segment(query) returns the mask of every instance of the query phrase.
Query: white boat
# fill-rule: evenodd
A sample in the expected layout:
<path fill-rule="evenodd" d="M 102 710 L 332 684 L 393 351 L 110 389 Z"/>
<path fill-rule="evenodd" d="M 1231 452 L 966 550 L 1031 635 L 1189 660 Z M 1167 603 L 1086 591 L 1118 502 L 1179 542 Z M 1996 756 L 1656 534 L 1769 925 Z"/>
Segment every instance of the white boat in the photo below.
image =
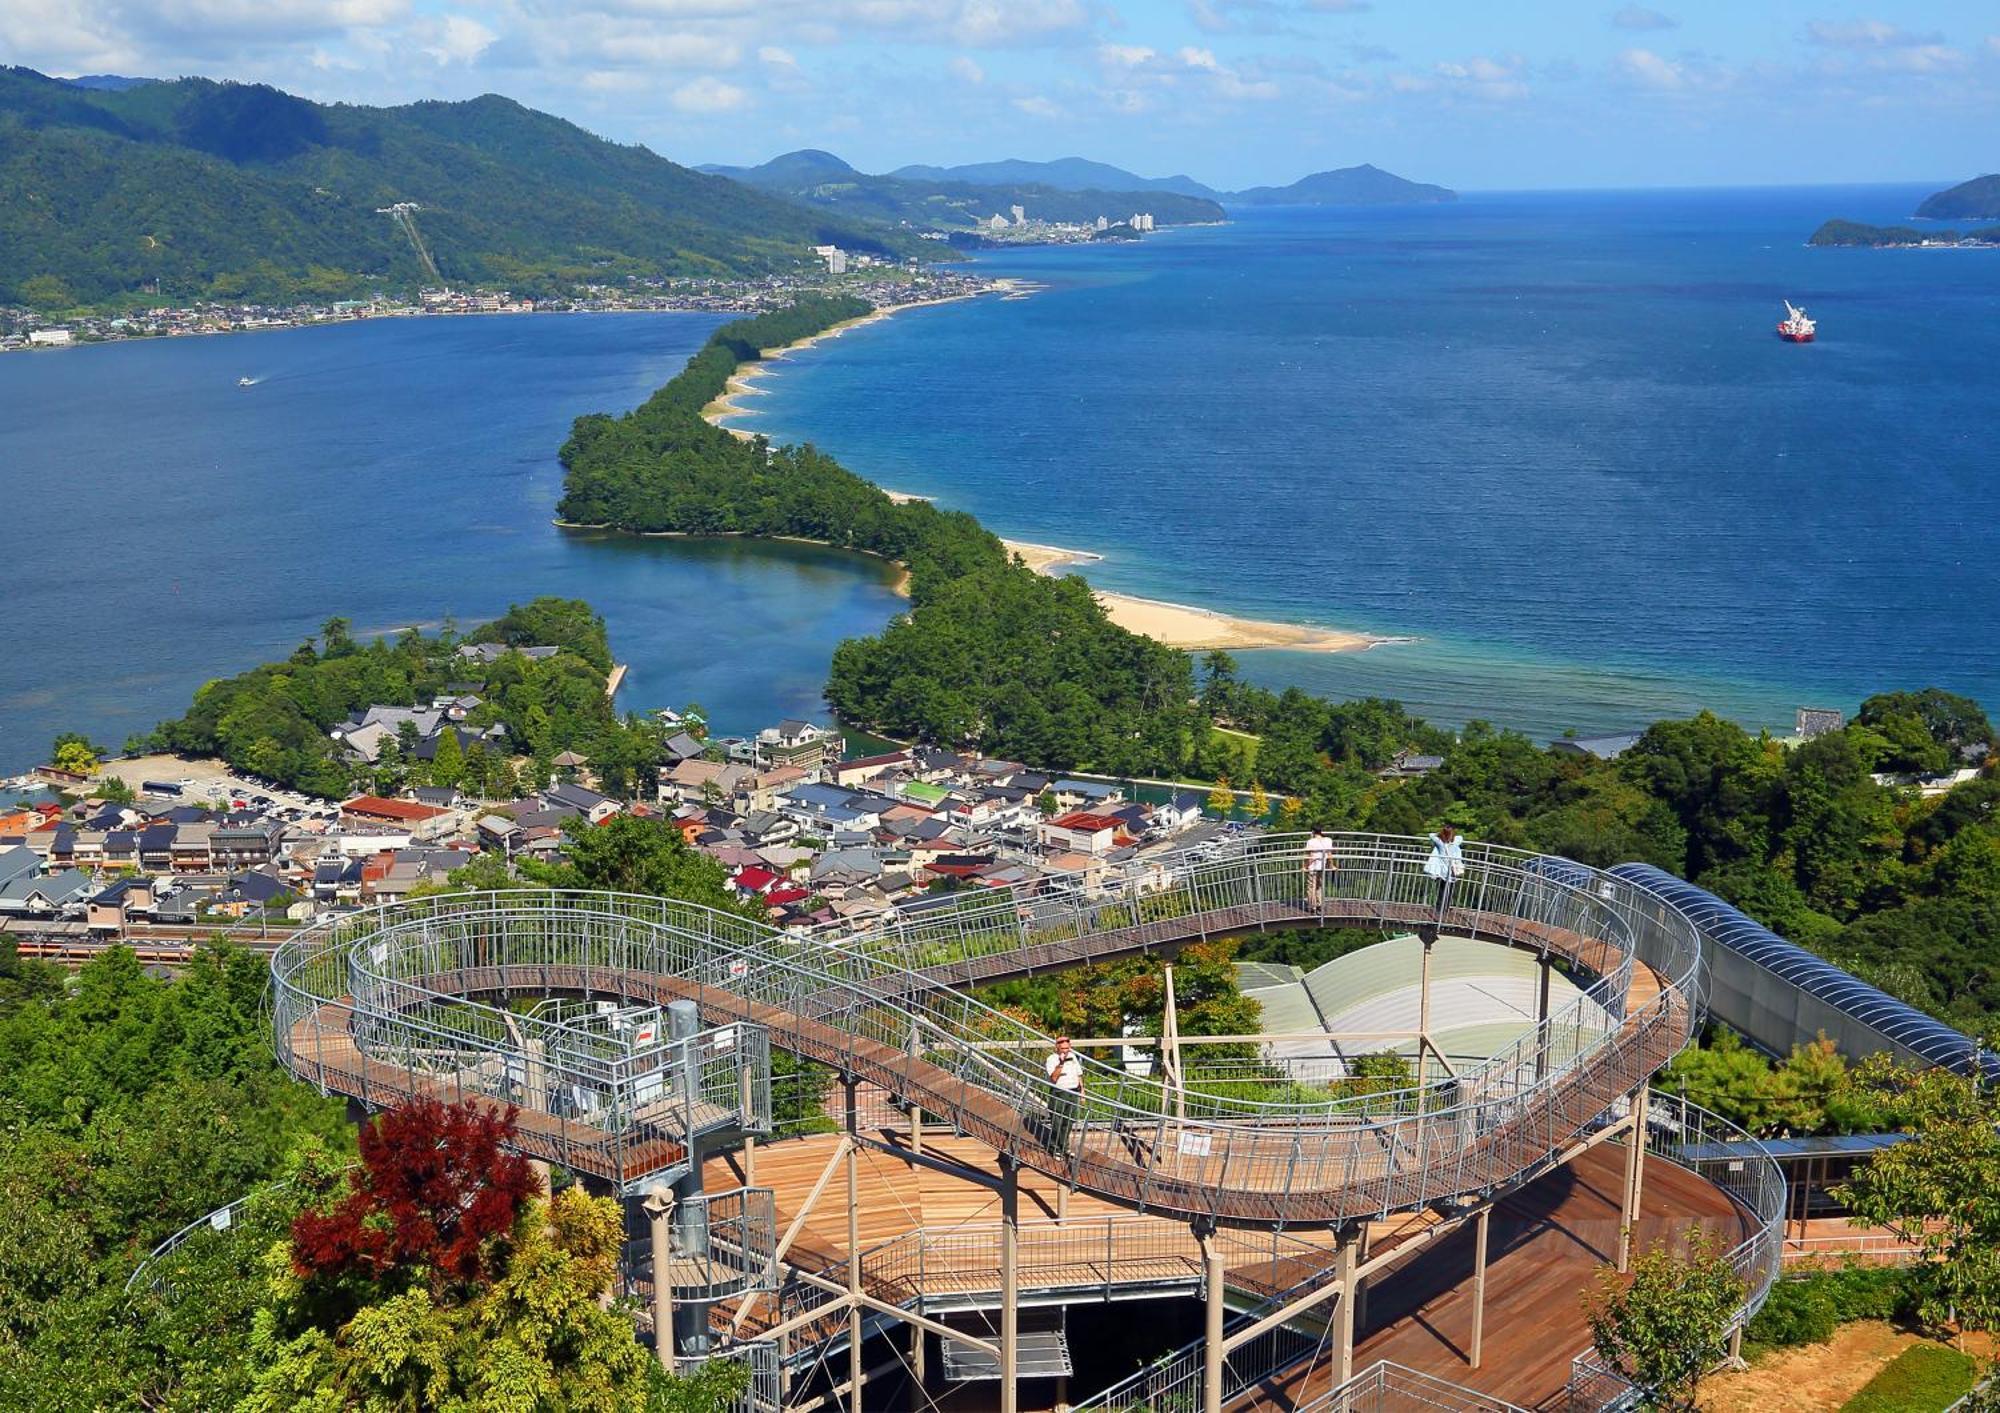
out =
<path fill-rule="evenodd" d="M 248 388 L 256 385 L 256 380 L 246 376 L 238 378 L 237 386 L 241 388 Z"/>

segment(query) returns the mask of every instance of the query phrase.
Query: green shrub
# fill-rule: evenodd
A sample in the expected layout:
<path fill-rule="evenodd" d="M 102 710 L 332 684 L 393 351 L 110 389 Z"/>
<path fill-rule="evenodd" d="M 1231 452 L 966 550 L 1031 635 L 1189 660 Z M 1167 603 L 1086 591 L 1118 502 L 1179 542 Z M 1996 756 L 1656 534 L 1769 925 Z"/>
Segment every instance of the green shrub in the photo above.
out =
<path fill-rule="evenodd" d="M 1908 1301 L 1905 1273 L 1896 1267 L 1855 1265 L 1820 1269 L 1775 1284 L 1764 1307 L 1746 1328 L 1746 1338 L 1755 1346 L 1783 1347 L 1826 1342 L 1841 1324 L 1860 1319 L 1896 1319 L 1905 1312 Z"/>
<path fill-rule="evenodd" d="M 1841 1413 L 1940 1413 L 1972 1388 L 1980 1366 L 1972 1357 L 1941 1345 L 1920 1343 L 1905 1350 L 1844 1405 Z"/>

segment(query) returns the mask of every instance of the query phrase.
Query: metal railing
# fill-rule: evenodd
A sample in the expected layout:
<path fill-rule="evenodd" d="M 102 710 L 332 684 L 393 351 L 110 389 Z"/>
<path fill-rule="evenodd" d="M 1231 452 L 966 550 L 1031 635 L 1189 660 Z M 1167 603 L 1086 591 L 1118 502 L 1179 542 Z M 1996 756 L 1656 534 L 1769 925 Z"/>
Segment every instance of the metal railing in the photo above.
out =
<path fill-rule="evenodd" d="M 523 1129 L 523 1147 L 623 1180 L 671 1157 L 699 1117 L 634 1133 L 633 1060 L 604 1057 L 546 1020 L 532 1036 L 517 1016 L 466 996 L 593 990 L 626 1002 L 692 999 L 710 1025 L 768 1026 L 771 1043 L 874 1083 L 1021 1163 L 1138 1207 L 1240 1222 L 1333 1221 L 1387 1213 L 1520 1182 L 1686 1042 L 1698 1013 L 1701 951 L 1693 924 L 1645 888 L 1563 860 L 1473 845 L 1447 908 L 1439 909 L 1423 841 L 1343 835 L 1323 899 L 1309 906 L 1298 837 L 1251 837 L 1219 857 L 1142 860 L 1090 887 L 1023 886 L 834 945 L 795 940 L 739 918 L 653 897 L 529 891 L 430 898 L 340 918 L 281 948 L 273 964 L 280 1054 L 303 1077 L 374 1103 L 435 1089 L 547 1103 Z M 1489 1060 L 1447 1078 L 1384 1093 L 1323 1092 L 1281 1101 L 1170 1091 L 1086 1059 L 1086 1098 L 1062 1142 L 1038 1053 L 982 1046 L 990 1040 L 1047 1043 L 1034 1029 L 962 992 L 981 981 L 1262 927 L 1324 923 L 1423 926 L 1549 951 L 1590 982 L 1562 1008 Z M 530 1065 L 552 1067 L 565 1086 L 529 1083 Z M 384 1069 L 351 1062 L 371 1044 Z"/>
<path fill-rule="evenodd" d="M 1295 1413 L 1442 1413 L 1528 1413 L 1518 1406 L 1501 1399 L 1389 1361 L 1378 1361 L 1346 1382 L 1295 1409 Z"/>
<path fill-rule="evenodd" d="M 776 1288 L 775 1258 L 777 1239 L 775 1196 L 770 1188 L 742 1188 L 687 1196 L 675 1204 L 670 1245 L 672 1292 L 675 1303 L 711 1303 Z M 656 1274 L 650 1238 L 625 1242 L 621 1273 L 622 1292 L 650 1306 Z"/>

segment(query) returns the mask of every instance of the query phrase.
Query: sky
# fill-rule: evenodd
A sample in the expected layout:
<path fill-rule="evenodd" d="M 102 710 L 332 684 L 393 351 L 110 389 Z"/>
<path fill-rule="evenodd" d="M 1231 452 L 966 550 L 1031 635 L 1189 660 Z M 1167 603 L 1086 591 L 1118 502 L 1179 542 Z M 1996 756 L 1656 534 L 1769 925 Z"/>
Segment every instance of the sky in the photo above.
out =
<path fill-rule="evenodd" d="M 753 163 L 796 147 L 825 147 L 867 171 L 1013 157 L 1089 156 L 1152 176 L 1185 173 L 1221 188 L 1286 182 L 1310 171 L 1362 162 L 1466 190 L 1959 180 L 2000 167 L 2000 2 L 1988 0 L 1690 0 L 1160 0 L 0 0 L 0 60 L 59 74 L 198 75 L 267 82 L 314 99 L 379 104 L 497 92 L 682 162 Z"/>

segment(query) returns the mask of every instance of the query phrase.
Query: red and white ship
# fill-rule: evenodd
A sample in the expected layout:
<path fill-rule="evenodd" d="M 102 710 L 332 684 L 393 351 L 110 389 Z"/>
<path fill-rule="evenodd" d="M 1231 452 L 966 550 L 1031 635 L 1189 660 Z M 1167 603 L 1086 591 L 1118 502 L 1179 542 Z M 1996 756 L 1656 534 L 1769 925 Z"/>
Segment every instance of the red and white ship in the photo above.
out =
<path fill-rule="evenodd" d="M 1802 310 L 1785 301 L 1787 317 L 1776 326 L 1777 333 L 1784 340 L 1797 343 L 1809 343 L 1815 340 L 1816 323 Z"/>

